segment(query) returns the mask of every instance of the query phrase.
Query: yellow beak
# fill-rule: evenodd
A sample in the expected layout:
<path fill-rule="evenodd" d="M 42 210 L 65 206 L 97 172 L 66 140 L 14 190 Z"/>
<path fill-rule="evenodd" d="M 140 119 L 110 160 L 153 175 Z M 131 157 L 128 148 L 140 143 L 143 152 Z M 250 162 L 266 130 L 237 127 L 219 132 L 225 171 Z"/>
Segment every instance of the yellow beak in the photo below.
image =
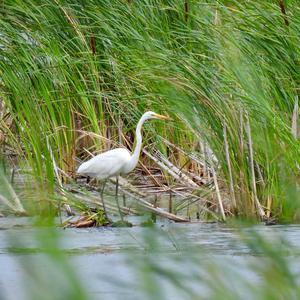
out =
<path fill-rule="evenodd" d="M 155 114 L 155 117 L 162 120 L 172 120 L 170 117 L 158 114 Z"/>

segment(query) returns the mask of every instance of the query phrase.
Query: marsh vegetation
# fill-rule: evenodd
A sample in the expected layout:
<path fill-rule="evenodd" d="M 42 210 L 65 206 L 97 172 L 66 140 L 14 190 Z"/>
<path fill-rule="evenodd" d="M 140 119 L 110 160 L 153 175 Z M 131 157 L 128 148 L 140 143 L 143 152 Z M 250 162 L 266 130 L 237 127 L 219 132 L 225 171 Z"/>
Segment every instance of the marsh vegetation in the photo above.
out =
<path fill-rule="evenodd" d="M 129 176 L 120 179 L 120 209 L 122 216 L 144 218 L 139 224 L 152 225 L 156 219 L 192 223 L 178 226 L 199 226 L 200 232 L 203 221 L 225 221 L 229 222 L 244 221 L 275 223 L 298 223 L 300 218 L 299 168 L 300 164 L 299 123 L 299 101 L 300 9 L 297 1 L 270 0 L 258 1 L 122 0 L 59 1 L 55 0 L 33 0 L 17 1 L 3 0 L 0 5 L 0 160 L 0 215 L 8 216 L 12 214 L 31 217 L 35 225 L 50 226 L 49 236 L 37 233 L 36 239 L 45 249 L 47 259 L 58 265 L 64 261 L 66 253 L 58 249 L 62 229 L 53 229 L 57 225 L 81 227 L 106 225 L 111 223 L 104 217 L 100 197 L 101 183 L 76 174 L 77 166 L 97 154 L 117 147 L 134 148 L 136 124 L 143 113 L 149 110 L 169 116 L 174 120 L 168 123 L 152 122 L 143 128 L 144 144 L 138 166 Z M 276 293 L 281 295 L 281 299 L 298 299 L 297 277 L 290 267 L 291 260 L 287 259 L 288 247 L 276 248 L 258 234 L 246 230 L 246 243 L 253 255 L 260 254 L 266 258 L 260 269 L 251 265 L 250 270 L 266 279 L 259 288 L 246 284 L 248 276 L 241 276 L 246 291 L 252 290 L 255 299 L 274 299 Z M 147 263 L 135 266 L 144 281 L 144 296 L 150 299 L 163 299 L 156 275 L 162 272 L 164 280 L 182 287 L 188 299 L 221 299 L 240 299 L 222 278 L 229 266 L 220 261 L 214 264 L 203 264 L 199 258 L 202 252 L 188 243 L 189 264 L 201 265 L 213 277 L 202 282 L 210 292 L 201 298 L 173 269 L 169 271 L 147 256 Z M 180 251 L 177 242 L 163 232 L 157 233 L 157 226 L 151 227 L 140 241 L 149 245 L 149 249 L 161 248 L 158 240 L 170 240 L 176 251 Z M 61 272 L 69 279 L 67 287 L 75 286 L 74 292 L 58 299 L 85 299 L 86 296 L 67 262 Z M 120 212 L 114 200 L 115 179 L 110 179 L 104 192 L 110 217 L 114 219 Z M 8 234 L 11 247 L 3 246 L 4 252 L 17 249 L 26 253 L 28 247 L 18 243 Z M 205 277 L 195 270 L 192 277 L 200 281 Z M 271 286 L 266 278 L 275 270 L 277 275 L 271 277 Z M 100 235 L 108 228 L 94 229 Z M 239 231 L 239 239 L 244 242 L 245 235 Z M 123 234 L 126 229 L 110 229 Z M 31 299 L 41 299 L 38 291 Z M 288 254 L 296 255 L 298 246 Z M 75 220 L 65 216 L 75 213 Z M 179 262 L 172 258 L 167 265 Z M 40 253 L 40 248 L 29 249 Z M 67 232 L 75 232 L 72 227 Z"/>
<path fill-rule="evenodd" d="M 17 155 L 17 168 L 23 172 L 29 172 L 34 178 L 32 188 L 45 194 L 40 198 L 49 199 L 56 208 L 55 197 L 50 196 L 57 186 L 74 180 L 78 160 L 86 160 L 90 155 L 121 145 L 132 150 L 134 127 L 142 113 L 149 109 L 172 116 L 175 122 L 168 124 L 158 123 L 145 129 L 146 144 L 140 164 L 140 172 L 148 177 L 148 185 L 161 191 L 170 191 L 183 186 L 201 199 L 194 201 L 222 218 L 227 216 L 256 217 L 272 216 L 282 221 L 298 221 L 298 202 L 297 184 L 299 172 L 298 99 L 299 9 L 296 2 L 291 1 L 286 9 L 276 1 L 229 1 L 209 3 L 205 1 L 117 1 L 61 2 L 47 1 L 5 2 L 1 3 L 1 92 L 1 137 L 3 153 Z M 35 212 L 49 206 L 46 199 Z"/>

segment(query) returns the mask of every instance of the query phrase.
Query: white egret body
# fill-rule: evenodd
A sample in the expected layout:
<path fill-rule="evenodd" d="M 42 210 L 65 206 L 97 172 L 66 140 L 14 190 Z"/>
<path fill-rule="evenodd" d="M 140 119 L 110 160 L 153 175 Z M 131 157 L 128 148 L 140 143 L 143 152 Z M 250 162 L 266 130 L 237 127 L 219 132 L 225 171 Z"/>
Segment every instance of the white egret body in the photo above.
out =
<path fill-rule="evenodd" d="M 147 120 L 152 119 L 169 119 L 168 117 L 160 115 L 150 111 L 143 114 L 137 125 L 136 132 L 136 145 L 132 155 L 128 150 L 124 148 L 117 148 L 100 154 L 87 161 L 80 165 L 77 171 L 78 174 L 86 175 L 92 177 L 99 179 L 107 179 L 115 176 L 127 174 L 133 170 L 136 166 L 138 162 L 140 154 L 142 143 L 142 136 L 141 131 L 143 123 Z"/>
<path fill-rule="evenodd" d="M 131 160 L 131 156 L 129 151 L 124 148 L 118 148 L 100 154 L 87 161 L 80 165 L 77 172 L 79 174 L 81 174 L 96 178 L 100 180 L 109 178 L 115 176 L 126 174 L 130 172 L 135 166 L 135 164 L 133 168 L 129 168 L 128 165 Z"/>
<path fill-rule="evenodd" d="M 142 136 L 141 131 L 143 123 L 147 120 L 152 119 L 160 119 L 167 120 L 171 118 L 161 115 L 157 114 L 151 111 L 149 111 L 143 114 L 137 125 L 136 132 L 136 143 L 135 148 L 132 154 L 125 148 L 119 148 L 107 151 L 96 156 L 85 162 L 78 167 L 77 173 L 80 174 L 96 178 L 100 180 L 105 180 L 111 177 L 117 176 L 116 189 L 116 200 L 119 211 L 122 220 L 123 222 L 123 218 L 118 201 L 118 176 L 127 174 L 133 170 L 136 166 L 138 162 L 141 150 L 142 144 Z M 107 214 L 103 197 L 103 193 L 105 185 L 104 183 L 101 193 L 101 198 L 104 211 L 105 215 L 108 220 Z"/>

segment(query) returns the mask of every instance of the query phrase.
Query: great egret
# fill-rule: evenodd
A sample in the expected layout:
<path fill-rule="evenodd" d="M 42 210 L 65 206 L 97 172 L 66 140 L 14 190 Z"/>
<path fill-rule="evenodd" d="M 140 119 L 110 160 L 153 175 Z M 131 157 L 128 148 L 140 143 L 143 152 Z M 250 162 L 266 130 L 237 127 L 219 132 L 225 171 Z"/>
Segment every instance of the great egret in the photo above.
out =
<path fill-rule="evenodd" d="M 119 205 L 118 200 L 118 176 L 127 174 L 133 170 L 136 166 L 138 162 L 140 154 L 142 143 L 142 136 L 141 131 L 143 123 L 147 120 L 153 119 L 170 120 L 170 118 L 166 116 L 160 115 L 151 111 L 148 111 L 143 114 L 138 123 L 136 129 L 136 144 L 133 153 L 130 153 L 127 149 L 123 148 L 118 148 L 111 150 L 105 152 L 100 154 L 81 164 L 78 169 L 76 173 L 99 179 L 100 180 L 105 180 L 101 192 L 101 199 L 103 207 L 104 212 L 107 219 L 107 214 L 105 206 L 103 197 L 103 193 L 106 181 L 108 178 L 116 176 L 116 201 L 122 221 L 123 219 Z"/>

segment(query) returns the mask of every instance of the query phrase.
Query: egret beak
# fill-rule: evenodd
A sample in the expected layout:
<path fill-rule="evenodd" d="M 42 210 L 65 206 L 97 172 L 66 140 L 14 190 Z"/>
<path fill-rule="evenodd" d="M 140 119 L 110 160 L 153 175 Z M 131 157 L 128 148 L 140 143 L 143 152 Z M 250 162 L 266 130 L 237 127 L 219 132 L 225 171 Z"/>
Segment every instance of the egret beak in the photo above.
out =
<path fill-rule="evenodd" d="M 155 116 L 155 118 L 163 120 L 172 120 L 170 117 L 162 115 L 157 114 L 153 115 Z"/>

